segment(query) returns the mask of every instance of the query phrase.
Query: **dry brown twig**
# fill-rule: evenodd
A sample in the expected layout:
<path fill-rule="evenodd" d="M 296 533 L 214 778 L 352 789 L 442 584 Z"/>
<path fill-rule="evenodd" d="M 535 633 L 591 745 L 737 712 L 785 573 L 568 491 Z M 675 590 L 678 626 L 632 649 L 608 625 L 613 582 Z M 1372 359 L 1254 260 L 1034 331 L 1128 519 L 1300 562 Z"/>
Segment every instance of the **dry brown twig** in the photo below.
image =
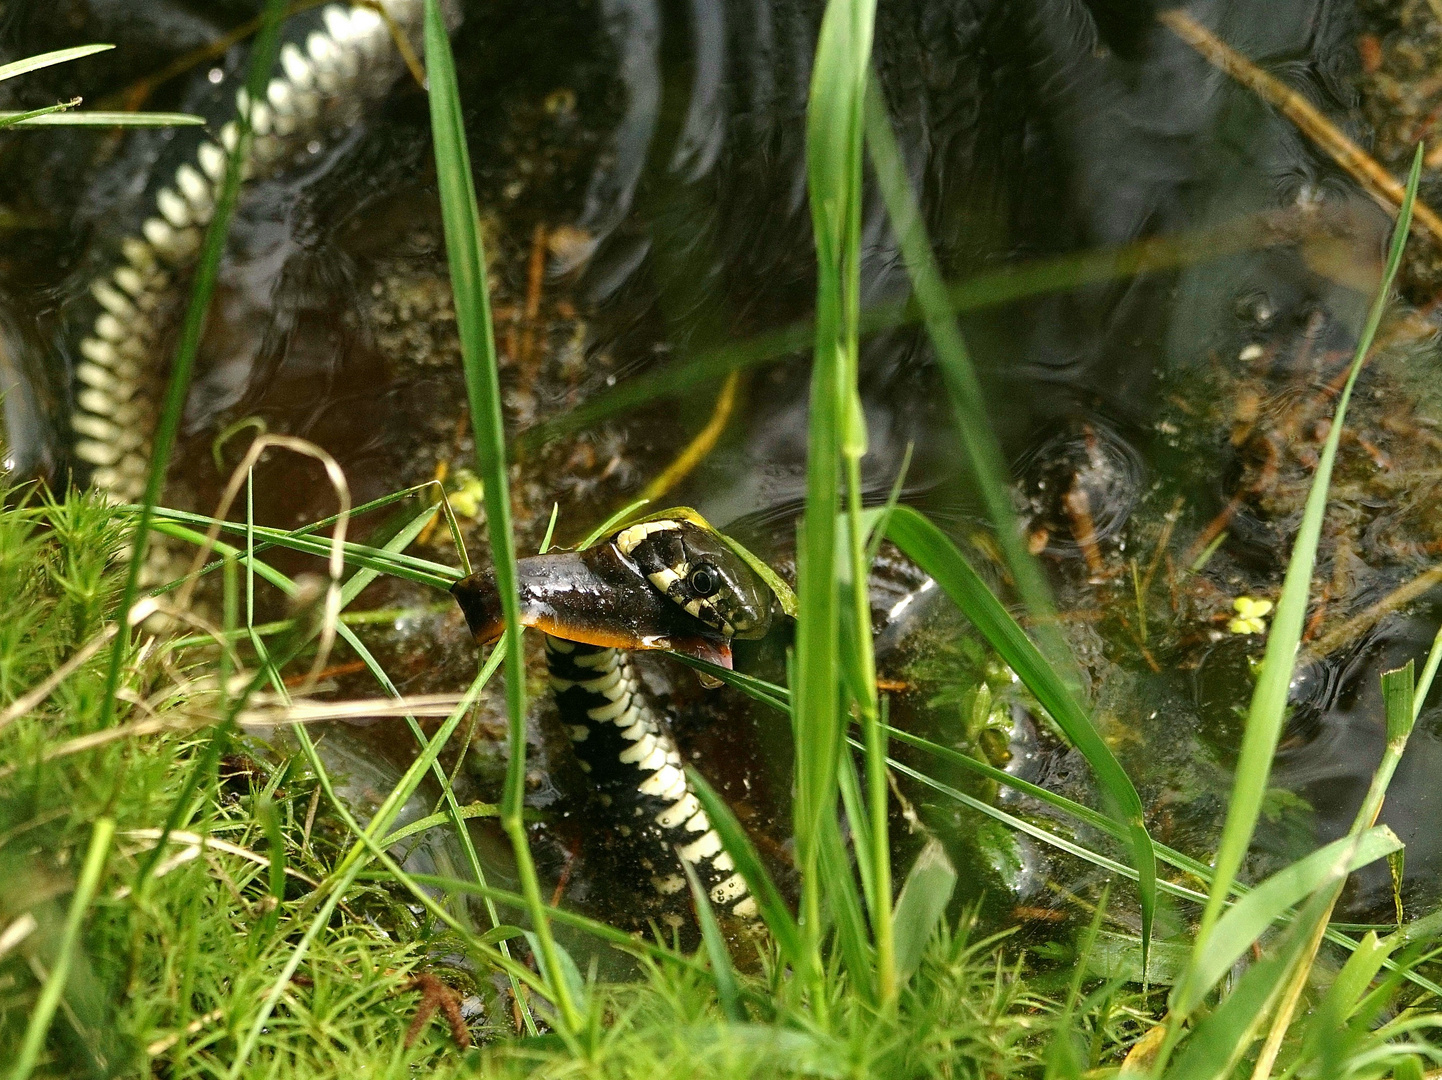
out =
<path fill-rule="evenodd" d="M 1366 152 L 1336 127 L 1309 101 L 1234 49 L 1181 9 L 1172 9 L 1158 14 L 1157 18 L 1215 66 L 1252 91 L 1290 120 L 1349 174 L 1385 209 L 1395 217 L 1405 196 L 1405 187 Z M 1442 218 L 1418 198 L 1413 205 L 1412 230 L 1435 241 L 1442 241 Z"/>

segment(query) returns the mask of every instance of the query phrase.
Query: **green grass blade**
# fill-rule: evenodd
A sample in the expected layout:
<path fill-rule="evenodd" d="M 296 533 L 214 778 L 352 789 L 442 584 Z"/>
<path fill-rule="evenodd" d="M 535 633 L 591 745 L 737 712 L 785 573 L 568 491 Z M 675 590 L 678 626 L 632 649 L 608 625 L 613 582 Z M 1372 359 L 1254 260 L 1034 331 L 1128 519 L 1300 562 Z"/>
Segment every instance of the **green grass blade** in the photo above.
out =
<path fill-rule="evenodd" d="M 56 50 L 24 58 L 0 66 L 0 82 L 37 70 L 71 61 L 115 48 L 113 44 L 90 44 Z"/>
<path fill-rule="evenodd" d="M 23 125 L 41 118 L 51 117 L 66 113 L 80 104 L 82 99 L 76 97 L 67 102 L 62 102 L 28 111 L 20 112 L 0 112 L 0 129 Z"/>
<path fill-rule="evenodd" d="M 181 127 L 203 126 L 206 122 L 204 117 L 192 114 L 153 112 L 84 112 L 68 111 L 68 106 L 64 109 L 50 109 L 27 113 L 0 112 L 0 127 L 33 128 L 76 127 L 137 128 Z"/>
<path fill-rule="evenodd" d="M 748 837 L 731 810 L 699 773 L 688 767 L 687 776 L 712 825 L 719 834 L 724 848 L 745 880 L 766 925 L 788 964 L 797 965 L 806 959 L 799 930 L 779 891 L 766 871 Z"/>
<path fill-rule="evenodd" d="M 909 871 L 897 900 L 895 910 L 897 977 L 904 984 L 918 970 L 926 948 L 944 916 L 958 879 L 957 873 L 940 842 L 934 839 L 927 843 Z"/>
<path fill-rule="evenodd" d="M 1327 1043 L 1336 1039 L 1369 989 L 1391 950 L 1379 940 L 1373 931 L 1363 938 L 1356 951 L 1350 956 L 1314 1011 L 1310 1014 L 1297 1060 L 1301 1063 L 1311 1061 L 1321 1054 Z"/>
<path fill-rule="evenodd" d="M 729 951 L 707 894 L 690 862 L 679 859 L 691 891 L 704 945 L 716 985 L 718 1000 L 727 1019 L 734 1023 L 745 1023 L 747 1018 L 740 1001 L 739 987 Z"/>
<path fill-rule="evenodd" d="M 525 673 L 502 411 L 480 220 L 454 64 L 447 32 L 437 0 L 426 0 L 425 37 L 431 119 L 445 238 L 480 478 L 482 483 L 494 572 L 504 614 L 505 677 L 510 749 L 503 802 L 503 824 L 513 843 L 524 895 L 528 898 L 542 962 L 558 1011 L 562 1033 L 576 1031 L 582 1023 L 544 911 L 522 816 L 526 750 Z"/>
<path fill-rule="evenodd" d="M 1222 903 L 1248 850 L 1269 782 L 1272 761 L 1284 719 L 1293 666 L 1303 630 L 1311 581 L 1326 508 L 1332 472 L 1352 390 L 1378 330 L 1402 256 L 1410 223 L 1422 158 L 1419 146 L 1392 238 L 1385 273 L 1365 323 L 1312 482 L 1267 641 L 1264 657 L 1252 698 L 1236 769 L 1236 777 L 1216 857 L 1212 899 L 1204 912 L 1193 947 L 1199 963 L 1209 947 L 1210 933 L 1220 915 Z"/>
<path fill-rule="evenodd" d="M 956 428 L 994 528 L 994 534 L 1022 599 L 1045 632 L 1042 651 L 1069 676 L 1073 665 L 1065 645 L 1047 617 L 1055 615 L 1050 589 L 1036 559 L 1026 550 L 1013 503 L 1007 465 L 990 423 L 988 410 L 922 219 L 880 92 L 873 89 L 866 101 L 866 137 L 871 159 L 925 324 L 947 385 L 957 419 Z"/>
<path fill-rule="evenodd" d="M 842 839 L 836 815 L 822 818 L 817 867 L 819 890 L 834 929 L 842 960 L 848 974 L 852 991 L 870 1005 L 878 1004 L 877 956 L 867 935 L 862 903 L 845 843 Z"/>
<path fill-rule="evenodd" d="M 1124 841 L 1130 837 L 1125 827 L 1090 808 L 955 751 L 891 726 L 887 732 L 891 738 L 917 748 L 1054 807 L 1088 825 Z M 1435 936 L 1442 927 L 1442 911 L 1410 923 L 1390 939 L 1389 951 Z M 1159 860 L 1187 873 L 1210 885 L 1213 875 L 1211 867 L 1155 841 L 1153 846 Z M 1385 966 L 1430 993 L 1442 998 L 1442 986 L 1411 968 L 1403 969 L 1387 960 Z M 950 797 L 960 794 L 956 790 L 889 758 L 890 767 Z M 1178 897 L 1205 902 L 1205 894 L 1180 887 L 1159 879 L 1158 890 Z M 1329 927 L 1325 935 L 1327 940 L 1351 953 L 1358 948 L 1358 942 L 1335 927 Z M 1109 868 L 1117 864 L 1097 861 L 1093 853 L 1061 847 L 1071 854 Z M 1251 892 L 1248 887 L 1234 881 L 1231 895 L 1239 897 Z M 1004 824 L 1014 828 L 1021 819 L 992 815 Z M 1053 844 L 1054 834 L 1039 835 L 1028 833 L 1048 844 Z M 1135 871 L 1125 867 L 1122 872 L 1135 881 Z M 975 808 L 969 796 L 958 800 Z M 861 743 L 852 739 L 851 745 L 859 750 Z"/>
<path fill-rule="evenodd" d="M 618 529 L 649 504 L 649 499 L 639 499 L 625 506 L 611 515 L 590 532 L 577 546 L 577 550 L 583 550 L 591 546 L 608 534 Z"/>
<path fill-rule="evenodd" d="M 1312 896 L 1274 950 L 1248 969 L 1231 992 L 1188 1038 L 1181 1056 L 1166 1076 L 1166 1080 L 1225 1080 L 1248 1049 L 1273 1006 L 1289 973 L 1302 955 L 1311 937 L 1313 929 L 1324 916 L 1329 903 L 1329 891 L 1323 888 Z"/>
<path fill-rule="evenodd" d="M 107 859 L 117 823 L 110 817 L 101 817 L 95 821 L 85 859 L 66 917 L 55 961 L 27 1022 L 24 1035 L 13 1067 L 9 1073 L 10 1080 L 27 1080 L 35 1068 L 53 1017 L 66 987 L 78 945 L 83 920 L 98 887 Z"/>
<path fill-rule="evenodd" d="M 347 564 L 411 581 L 445 591 L 463 576 L 456 568 L 401 553 L 347 541 L 342 546 L 342 555 Z M 258 551 L 263 546 L 279 547 L 327 558 L 332 548 L 331 539 L 261 526 L 252 526 L 250 530 L 255 537 L 266 541 L 266 545 L 255 545 Z M 202 515 L 156 506 L 152 515 L 157 522 L 171 522 L 209 527 L 219 524 L 221 531 L 244 535 L 248 532 L 245 522 L 221 521 Z"/>
<path fill-rule="evenodd" d="M 914 561 L 930 574 L 1028 688 L 1090 764 L 1110 810 L 1127 829 L 1142 908 L 1144 945 L 1149 942 L 1156 895 L 1155 854 L 1143 820 L 1142 803 L 1131 781 L 1061 677 L 947 537 L 936 526 L 913 509 L 898 506 L 888 524 L 888 536 Z"/>
<path fill-rule="evenodd" d="M 241 1039 L 226 1075 L 231 1080 L 241 1075 L 273 1012 L 316 938 L 324 931 L 343 895 L 364 868 L 377 839 L 389 832 L 395 817 L 419 785 L 460 723 L 500 664 L 503 654 L 498 648 L 486 662 L 455 709 L 442 724 L 375 812 L 367 826 L 358 830 L 358 838 L 315 892 L 312 899 L 319 907 L 261 1002 L 257 1013 Z M 304 725 L 296 727 L 295 736 L 310 759 L 324 785 L 330 786 Z M 343 819 L 351 817 L 343 802 L 327 792 Z M 521 979 L 533 977 L 527 970 Z"/>
<path fill-rule="evenodd" d="M 806 149 L 808 189 L 817 259 L 817 310 L 811 383 L 805 507 L 799 533 L 797 577 L 798 610 L 793 691 L 796 762 L 795 837 L 802 882 L 802 929 L 807 945 L 807 978 L 819 985 L 821 970 L 819 939 L 823 902 L 820 863 L 828 819 L 834 819 L 838 794 L 836 772 L 842 737 L 842 704 L 838 674 L 840 597 L 836 568 L 842 453 L 855 454 L 866 444 L 856 385 L 859 348 L 859 263 L 861 188 L 861 111 L 871 47 L 875 0 L 829 0 L 822 19 L 808 97 Z"/>
<path fill-rule="evenodd" d="M 1174 988 L 1170 1006 L 1182 1015 L 1189 1015 L 1230 969 L 1285 912 L 1328 883 L 1340 882 L 1347 874 L 1401 848 L 1401 843 L 1388 827 L 1382 826 L 1369 830 L 1358 837 L 1343 837 L 1280 870 L 1233 905 L 1218 921 L 1208 950 L 1202 962 L 1191 965 Z"/>

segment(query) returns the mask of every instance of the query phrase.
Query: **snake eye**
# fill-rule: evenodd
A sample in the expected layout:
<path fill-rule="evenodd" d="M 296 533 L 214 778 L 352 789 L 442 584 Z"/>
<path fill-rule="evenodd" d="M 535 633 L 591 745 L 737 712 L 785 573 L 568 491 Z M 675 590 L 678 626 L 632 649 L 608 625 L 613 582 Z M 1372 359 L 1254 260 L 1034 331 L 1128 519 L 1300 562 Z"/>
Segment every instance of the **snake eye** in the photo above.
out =
<path fill-rule="evenodd" d="M 720 576 L 716 569 L 708 564 L 701 564 L 692 570 L 688 579 L 688 584 L 695 595 L 704 598 L 712 596 L 719 590 L 721 583 Z"/>

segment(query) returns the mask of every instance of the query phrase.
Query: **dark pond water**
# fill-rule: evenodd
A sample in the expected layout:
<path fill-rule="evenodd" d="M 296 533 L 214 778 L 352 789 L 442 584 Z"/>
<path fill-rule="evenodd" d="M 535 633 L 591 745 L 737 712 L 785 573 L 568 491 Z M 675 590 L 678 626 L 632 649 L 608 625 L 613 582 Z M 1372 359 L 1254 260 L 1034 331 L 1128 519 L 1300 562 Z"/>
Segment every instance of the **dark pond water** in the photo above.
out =
<path fill-rule="evenodd" d="M 987 391 L 990 420 L 1015 466 L 1017 505 L 1056 589 L 1104 731 L 1142 788 L 1158 838 L 1200 855 L 1216 836 L 1262 635 L 1232 632 L 1237 597 L 1274 598 L 1327 419 L 1379 270 L 1390 219 L 1287 121 L 1210 66 L 1137 4 L 914 0 L 881 4 L 875 67 L 945 275 L 959 281 L 1041 266 L 1030 294 L 966 307 L 959 316 Z M 454 42 L 490 256 L 508 421 L 517 437 L 624 382 L 808 318 L 815 288 L 804 170 L 804 103 L 820 4 L 773 0 L 607 0 L 526 4 L 465 2 Z M 246 188 L 171 477 L 170 502 L 211 507 L 246 437 L 211 452 L 217 433 L 246 417 L 316 442 L 338 457 L 358 502 L 440 475 L 464 497 L 471 457 L 422 90 L 401 75 L 346 130 L 318 139 L 299 162 Z M 1427 651 L 1442 595 L 1421 587 L 1389 606 L 1442 552 L 1435 491 L 1442 476 L 1430 249 L 1420 242 L 1384 348 L 1365 374 L 1342 451 L 1289 725 L 1253 870 L 1257 874 L 1346 829 L 1383 747 L 1379 673 Z M 8 467 L 19 474 L 85 478 L 68 427 L 93 278 L 114 265 L 120 238 L 139 229 L 191 135 L 48 131 L 0 136 L 0 361 Z M 1212 0 L 1188 10 L 1395 166 L 1426 126 L 1416 53 L 1442 34 L 1420 4 L 1383 17 L 1344 0 Z M 877 584 L 878 638 L 899 721 L 1077 797 L 1091 797 L 1086 767 L 1065 750 L 928 582 L 895 563 Z M 0 85 L 9 107 L 34 107 L 82 91 L 90 105 L 112 99 L 255 15 L 255 3 L 76 1 L 5 7 L 0 35 L 7 57 L 99 39 L 116 51 Z M 514 476 L 520 548 L 533 551 L 556 504 L 560 540 L 576 539 L 655 478 L 713 413 L 720 384 L 712 381 L 539 444 L 519 442 Z M 956 436 L 952 411 L 923 334 L 900 326 L 867 339 L 861 378 L 871 440 L 865 483 L 884 493 L 913 446 L 906 496 L 945 524 L 1003 588 Z M 670 494 L 782 557 L 804 478 L 806 356 L 782 354 L 747 370 L 718 448 Z M 784 876 L 788 736 L 779 723 L 659 660 L 646 666 L 675 709 L 682 746 L 712 773 Z M 907 787 L 924 820 L 951 842 L 966 891 L 1034 914 L 1089 884 L 1083 868 L 985 824 L 940 796 Z M 551 818 L 536 834 L 545 868 L 579 904 L 624 921 L 628 901 L 586 868 L 585 787 L 538 683 L 531 802 Z M 474 650 L 456 613 L 406 585 L 380 584 L 360 605 L 408 609 L 364 635 L 403 691 L 456 690 L 474 669 Z M 1417 912 L 1436 898 L 1442 852 L 1428 827 L 1442 761 L 1442 714 L 1429 702 L 1382 817 L 1408 842 L 1404 899 Z M 333 511 L 335 498 L 314 464 L 275 455 L 257 473 L 257 515 L 286 527 Z M 153 87 L 146 107 L 193 109 L 221 121 L 246 49 L 239 45 Z M 867 213 L 862 294 L 871 306 L 907 297 L 906 272 L 874 193 Z M 1163 237 L 1175 240 L 1165 263 L 1066 285 L 1066 259 Z M 499 699 L 488 699 L 470 754 L 471 797 L 494 797 L 501 768 Z M 406 741 L 382 723 L 331 735 L 353 760 L 399 761 Z M 1390 915 L 1393 892 L 1384 867 L 1355 881 L 1348 904 L 1355 915 Z M 156 355 L 167 355 L 183 293 L 180 281 L 156 320 Z M 775 675 L 778 644 L 748 659 Z M 484 561 L 483 528 L 470 510 L 470 543 Z M 449 561 L 443 530 L 419 550 Z M 374 692 L 352 674 L 342 692 Z M 994 798 L 959 774 L 946 781 Z"/>

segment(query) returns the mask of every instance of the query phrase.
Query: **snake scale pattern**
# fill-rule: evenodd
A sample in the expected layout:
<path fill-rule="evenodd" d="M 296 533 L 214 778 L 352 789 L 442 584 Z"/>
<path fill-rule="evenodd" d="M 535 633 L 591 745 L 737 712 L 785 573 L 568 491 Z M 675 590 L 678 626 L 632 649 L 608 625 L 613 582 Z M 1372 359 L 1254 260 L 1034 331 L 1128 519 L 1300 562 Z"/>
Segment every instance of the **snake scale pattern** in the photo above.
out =
<path fill-rule="evenodd" d="M 684 892 L 688 886 L 677 865 L 677 858 L 692 865 L 712 904 L 720 911 L 747 922 L 758 919 L 757 905 L 687 780 L 676 742 L 653 708 L 629 653 L 619 649 L 575 643 L 547 636 L 546 653 L 551 688 L 580 763 L 597 790 L 598 797 L 614 817 L 658 893 L 665 897 Z"/>
<path fill-rule="evenodd" d="M 88 285 L 95 308 L 79 344 L 74 407 L 71 417 L 75 457 L 90 469 L 90 485 L 115 502 L 136 502 L 144 490 L 164 373 L 157 359 L 163 343 L 165 305 L 194 265 L 232 154 L 239 145 L 239 128 L 232 115 L 190 150 L 177 165 L 172 159 L 154 188 L 149 215 L 136 231 L 116 243 L 113 262 Z M 226 104 L 249 113 L 254 134 L 243 175 L 248 180 L 269 178 L 306 162 L 354 126 L 366 107 L 382 98 L 406 68 L 392 34 L 417 38 L 423 20 L 424 0 L 385 0 L 383 15 L 377 5 L 337 4 L 287 21 L 277 71 L 269 81 L 264 101 L 251 103 L 242 86 Z"/>

